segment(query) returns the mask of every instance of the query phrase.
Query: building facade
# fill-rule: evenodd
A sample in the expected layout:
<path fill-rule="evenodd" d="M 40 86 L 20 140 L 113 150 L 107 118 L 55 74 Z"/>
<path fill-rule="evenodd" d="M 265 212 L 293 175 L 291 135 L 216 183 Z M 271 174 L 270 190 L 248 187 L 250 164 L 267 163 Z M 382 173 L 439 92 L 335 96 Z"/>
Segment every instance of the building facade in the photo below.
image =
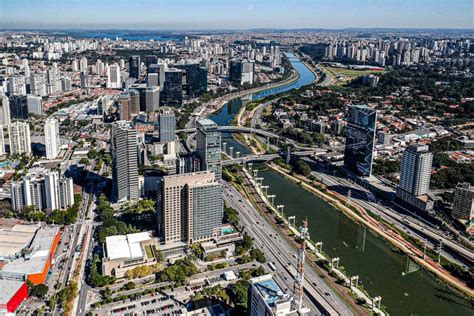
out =
<path fill-rule="evenodd" d="M 122 121 L 117 121 L 112 126 L 111 140 L 112 158 L 112 180 L 113 184 L 112 189 L 112 195 L 114 201 L 138 200 L 139 196 L 138 179 L 138 156 L 137 135 L 137 131 L 133 129 L 130 122 Z"/>
<path fill-rule="evenodd" d="M 344 156 L 344 164 L 346 168 L 360 176 L 370 176 L 372 171 L 373 154 L 375 139 L 375 132 L 376 128 L 377 114 L 374 109 L 370 109 L 364 105 L 354 105 L 349 108 L 347 120 L 347 132 Z"/>
<path fill-rule="evenodd" d="M 457 219 L 471 221 L 474 217 L 474 187 L 468 183 L 459 183 L 456 188 L 454 195 L 454 202 L 452 216 Z"/>
<path fill-rule="evenodd" d="M 399 188 L 415 196 L 423 195 L 429 192 L 429 188 L 433 158 L 433 154 L 429 152 L 429 148 L 428 145 L 410 145 L 404 152 L 402 159 Z"/>
<path fill-rule="evenodd" d="M 136 55 L 134 55 L 129 58 L 129 76 L 138 80 L 140 80 L 140 67 L 141 65 L 140 56 Z"/>
<path fill-rule="evenodd" d="M 167 143 L 172 142 L 176 140 L 175 130 L 176 126 L 176 120 L 175 115 L 173 110 L 169 109 L 162 109 L 159 118 L 159 138 L 161 143 Z"/>
<path fill-rule="evenodd" d="M 59 124 L 57 119 L 50 117 L 45 122 L 44 128 L 45 136 L 46 158 L 49 159 L 54 159 L 58 157 L 59 153 L 60 143 L 59 128 Z"/>
<path fill-rule="evenodd" d="M 218 129 L 218 125 L 211 120 L 207 119 L 197 120 L 196 127 L 197 125 L 196 140 L 196 147 L 197 153 L 201 162 L 201 170 L 208 170 L 214 172 L 217 181 L 221 180 L 222 174 L 221 151 L 221 135 Z"/>
<path fill-rule="evenodd" d="M 12 210 L 21 210 L 27 207 L 32 206 L 39 210 L 45 210 L 66 209 L 70 207 L 74 204 L 74 199 L 73 182 L 72 178 L 60 177 L 58 173 L 53 171 L 43 172 L 36 172 L 36 171 L 25 176 L 19 181 L 13 181 L 11 184 L 11 196 Z"/>
<path fill-rule="evenodd" d="M 208 240 L 219 235 L 218 229 L 222 222 L 223 213 L 222 188 L 219 182 L 217 182 L 213 173 L 208 171 L 173 175 L 163 177 L 158 186 L 158 197 L 157 201 L 158 221 L 158 232 L 164 244 L 186 243 L 191 244 L 197 241 Z"/>
<path fill-rule="evenodd" d="M 18 122 L 20 121 L 10 124 L 9 129 L 10 151 L 11 154 L 28 154 L 28 155 L 32 153 L 31 147 L 30 130 L 29 124 L 25 122 Z"/>

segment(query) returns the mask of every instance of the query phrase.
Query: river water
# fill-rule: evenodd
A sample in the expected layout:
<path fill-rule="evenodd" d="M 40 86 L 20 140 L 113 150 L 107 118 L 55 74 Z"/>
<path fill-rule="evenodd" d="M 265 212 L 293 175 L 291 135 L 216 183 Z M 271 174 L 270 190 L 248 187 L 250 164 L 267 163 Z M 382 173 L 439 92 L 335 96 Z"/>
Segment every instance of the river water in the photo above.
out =
<path fill-rule="evenodd" d="M 300 74 L 298 80 L 292 83 L 275 88 L 268 89 L 242 98 L 238 98 L 231 101 L 226 104 L 218 111 L 210 115 L 209 118 L 217 123 L 218 125 L 225 126 L 231 125 L 231 122 L 238 113 L 242 105 L 244 105 L 251 101 L 256 101 L 266 97 L 272 95 L 300 88 L 313 82 L 317 78 L 293 53 L 286 53 L 286 54 L 295 70 Z M 230 147 L 234 147 L 233 153 L 240 152 L 241 155 L 249 154 L 249 149 L 234 139 L 230 133 L 222 133 L 222 142 L 227 143 L 226 147 L 228 153 Z"/>
<path fill-rule="evenodd" d="M 392 315 L 474 315 L 473 307 L 470 302 L 456 295 L 451 289 L 437 281 L 434 276 L 419 267 L 406 256 L 394 251 L 383 239 L 374 235 L 363 226 L 354 222 L 349 218 L 316 196 L 303 189 L 271 170 L 264 170 L 260 175 L 265 178 L 264 183 L 270 187 L 269 194 L 276 194 L 276 204 L 285 204 L 285 214 L 290 215 L 295 215 L 298 221 L 308 218 L 310 235 L 313 241 L 323 241 L 323 250 L 332 257 L 340 257 L 340 263 L 350 275 L 359 275 L 359 281 L 371 296 L 382 296 L 382 302 Z M 291 90 L 311 83 L 315 78 L 312 72 L 292 54 L 287 54 L 293 66 L 300 74 L 299 80 L 292 84 L 260 93 L 251 96 L 251 100 L 257 100 L 272 94 Z M 209 117 L 220 125 L 229 125 L 246 101 L 237 99 L 230 102 L 219 111 Z M 234 153 L 238 151 L 245 155 L 250 151 L 243 145 L 236 141 L 228 134 L 223 134 L 223 142 L 227 142 L 227 148 L 234 147 Z"/>

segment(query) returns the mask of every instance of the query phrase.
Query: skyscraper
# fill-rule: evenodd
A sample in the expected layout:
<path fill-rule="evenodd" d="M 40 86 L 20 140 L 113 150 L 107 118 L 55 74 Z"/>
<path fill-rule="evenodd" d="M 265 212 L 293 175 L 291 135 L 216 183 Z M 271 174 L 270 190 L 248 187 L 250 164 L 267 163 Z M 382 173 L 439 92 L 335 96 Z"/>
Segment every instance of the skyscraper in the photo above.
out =
<path fill-rule="evenodd" d="M 155 64 L 150 64 L 148 67 L 148 74 L 157 74 L 158 76 L 158 82 L 157 86 L 158 84 L 162 90 L 163 89 L 165 80 L 165 75 L 166 65 L 163 63 L 157 63 Z"/>
<path fill-rule="evenodd" d="M 22 96 L 17 95 L 9 97 L 10 113 L 10 117 L 14 119 L 22 119 L 26 120 L 28 117 L 28 109 L 27 96 L 25 95 Z"/>
<path fill-rule="evenodd" d="M 21 179 L 11 183 L 11 192 L 12 210 L 21 210 L 28 206 L 35 206 L 36 209 L 41 210 L 45 210 L 66 209 L 74 204 L 73 182 L 72 178 L 61 177 L 56 171 L 49 171 L 38 173 L 36 170 L 35 173 L 29 173 Z"/>
<path fill-rule="evenodd" d="M 254 84 L 254 61 L 231 60 L 229 66 L 229 77 L 230 81 L 242 85 L 246 83 L 250 84 Z"/>
<path fill-rule="evenodd" d="M 112 179 L 113 183 L 112 190 L 112 196 L 115 201 L 136 200 L 139 198 L 138 177 L 138 160 L 137 137 L 137 133 L 135 129 L 133 129 L 130 123 L 125 121 L 117 121 L 112 126 L 111 140 L 112 156 Z"/>
<path fill-rule="evenodd" d="M 26 86 L 25 77 L 22 75 L 15 75 L 9 78 L 8 79 L 8 87 L 7 85 L 8 96 L 15 96 L 26 95 Z"/>
<path fill-rule="evenodd" d="M 373 153 L 375 138 L 377 115 L 376 111 L 364 105 L 354 105 L 349 108 L 347 120 L 347 132 L 344 157 L 344 163 L 345 167 L 360 176 L 370 176 L 372 171 Z"/>
<path fill-rule="evenodd" d="M 80 84 L 82 89 L 86 89 L 89 88 L 89 77 L 87 73 L 88 72 L 80 72 Z"/>
<path fill-rule="evenodd" d="M 0 110 L 0 124 L 4 126 L 5 127 L 9 127 L 7 126 L 11 123 L 10 108 L 10 104 L 9 99 L 7 96 L 3 96 L 0 100 L 1 107 Z"/>
<path fill-rule="evenodd" d="M 197 120 L 196 127 L 197 125 L 196 140 L 196 147 L 197 153 L 201 161 L 201 170 L 206 170 L 213 171 L 215 174 L 216 180 L 220 180 L 222 175 L 221 154 L 221 136 L 216 123 L 208 119 Z"/>
<path fill-rule="evenodd" d="M 59 173 L 50 171 L 44 174 L 44 183 L 46 202 L 46 209 L 53 210 L 58 209 L 59 207 L 58 190 L 58 174 Z"/>
<path fill-rule="evenodd" d="M 106 67 L 107 71 L 107 88 L 114 89 L 119 89 L 122 87 L 121 80 L 120 69 L 119 64 L 115 63 Z"/>
<path fill-rule="evenodd" d="M 161 102 L 163 105 L 175 107 L 182 107 L 182 71 L 179 69 L 167 69 L 165 72 L 165 76 L 166 80 L 164 81 L 162 93 Z"/>
<path fill-rule="evenodd" d="M 158 231 L 160 236 L 165 244 L 170 244 L 182 242 L 190 244 L 197 241 L 201 241 L 209 239 L 218 235 L 218 228 L 222 223 L 223 212 L 222 189 L 221 185 L 216 181 L 213 173 L 208 171 L 166 176 L 162 178 L 158 185 L 158 198 L 157 202 L 158 218 Z"/>
<path fill-rule="evenodd" d="M 400 178 L 400 182 L 396 192 L 396 197 L 404 203 L 406 203 L 421 210 L 428 211 L 433 207 L 434 202 L 429 199 L 426 195 L 428 193 L 430 181 L 433 156 L 428 150 L 428 145 L 415 144 L 417 145 L 411 145 L 405 150 L 402 158 Z"/>
<path fill-rule="evenodd" d="M 183 89 L 185 92 L 187 98 L 193 98 L 197 97 L 201 95 L 200 76 L 200 65 L 197 63 L 189 63 L 185 64 L 175 64 L 174 67 L 183 70 Z"/>
<path fill-rule="evenodd" d="M 23 154 L 21 153 L 31 154 L 31 150 L 30 129 L 29 124 L 25 122 L 20 122 L 18 121 L 10 124 L 9 129 L 10 151 L 11 154 Z"/>
<path fill-rule="evenodd" d="M 0 156 L 2 156 L 6 154 L 5 145 L 4 136 L 3 125 L 0 125 Z"/>
<path fill-rule="evenodd" d="M 54 159 L 58 157 L 60 144 L 59 129 L 59 125 L 57 120 L 53 117 L 49 117 L 45 122 L 44 129 L 45 136 L 46 158 L 49 159 Z"/>
<path fill-rule="evenodd" d="M 472 220 L 474 217 L 474 187 L 467 183 L 459 183 L 456 188 L 454 195 L 454 202 L 452 214 L 453 217 L 458 219 L 465 220 Z"/>
<path fill-rule="evenodd" d="M 41 115 L 43 114 L 42 103 L 42 97 L 38 96 L 28 95 L 27 98 L 27 103 L 28 113 L 37 115 Z"/>
<path fill-rule="evenodd" d="M 404 152 L 402 159 L 399 188 L 415 196 L 423 195 L 428 193 L 430 181 L 433 156 L 429 151 L 428 145 L 410 145 Z"/>
<path fill-rule="evenodd" d="M 138 90 L 134 89 L 129 89 L 128 91 L 130 98 L 130 102 L 129 111 L 130 119 L 134 116 L 135 116 L 140 112 L 141 104 L 141 100 L 140 93 Z"/>
<path fill-rule="evenodd" d="M 129 93 L 121 93 L 119 97 L 119 114 L 120 120 L 129 121 L 131 120 L 130 107 L 131 100 L 130 95 Z"/>
<path fill-rule="evenodd" d="M 165 143 L 172 142 L 176 140 L 175 130 L 176 126 L 176 120 L 175 115 L 173 110 L 164 108 L 166 109 L 162 109 L 159 118 L 159 138 L 161 143 Z"/>
<path fill-rule="evenodd" d="M 134 56 L 130 56 L 129 61 L 129 76 L 138 80 L 140 80 L 140 67 L 141 65 L 140 56 L 136 55 L 132 55 Z"/>
<path fill-rule="evenodd" d="M 156 87 L 148 87 L 145 92 L 146 108 L 146 112 L 154 112 L 158 110 L 159 109 L 160 99 L 160 88 L 155 86 Z"/>
<path fill-rule="evenodd" d="M 148 73 L 147 76 L 147 87 L 158 87 L 159 85 L 159 74 L 157 73 Z"/>

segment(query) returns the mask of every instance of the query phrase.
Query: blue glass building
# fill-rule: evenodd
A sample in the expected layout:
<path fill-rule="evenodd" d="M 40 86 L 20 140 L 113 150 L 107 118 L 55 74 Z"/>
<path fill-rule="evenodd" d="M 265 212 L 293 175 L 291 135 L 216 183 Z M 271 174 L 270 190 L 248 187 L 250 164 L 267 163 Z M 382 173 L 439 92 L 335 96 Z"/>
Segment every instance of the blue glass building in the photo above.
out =
<path fill-rule="evenodd" d="M 375 110 L 369 108 L 365 105 L 354 105 L 349 108 L 347 120 L 347 131 L 344 164 L 346 168 L 360 176 L 370 176 L 372 169 L 374 142 L 375 144 L 375 137 L 377 114 Z"/>

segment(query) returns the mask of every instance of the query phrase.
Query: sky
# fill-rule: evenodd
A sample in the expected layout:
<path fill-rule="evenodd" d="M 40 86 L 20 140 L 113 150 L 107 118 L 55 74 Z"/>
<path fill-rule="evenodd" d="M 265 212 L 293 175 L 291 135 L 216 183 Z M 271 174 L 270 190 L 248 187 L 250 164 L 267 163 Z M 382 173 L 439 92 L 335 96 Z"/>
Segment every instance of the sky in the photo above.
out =
<path fill-rule="evenodd" d="M 468 0 L 58 0 L 0 0 L 0 29 L 22 28 L 29 29 L 33 28 L 126 29 L 184 30 L 225 29 L 280 28 L 288 29 L 305 28 L 323 28 L 330 29 L 353 28 L 455 28 L 474 29 L 474 0 Z"/>

